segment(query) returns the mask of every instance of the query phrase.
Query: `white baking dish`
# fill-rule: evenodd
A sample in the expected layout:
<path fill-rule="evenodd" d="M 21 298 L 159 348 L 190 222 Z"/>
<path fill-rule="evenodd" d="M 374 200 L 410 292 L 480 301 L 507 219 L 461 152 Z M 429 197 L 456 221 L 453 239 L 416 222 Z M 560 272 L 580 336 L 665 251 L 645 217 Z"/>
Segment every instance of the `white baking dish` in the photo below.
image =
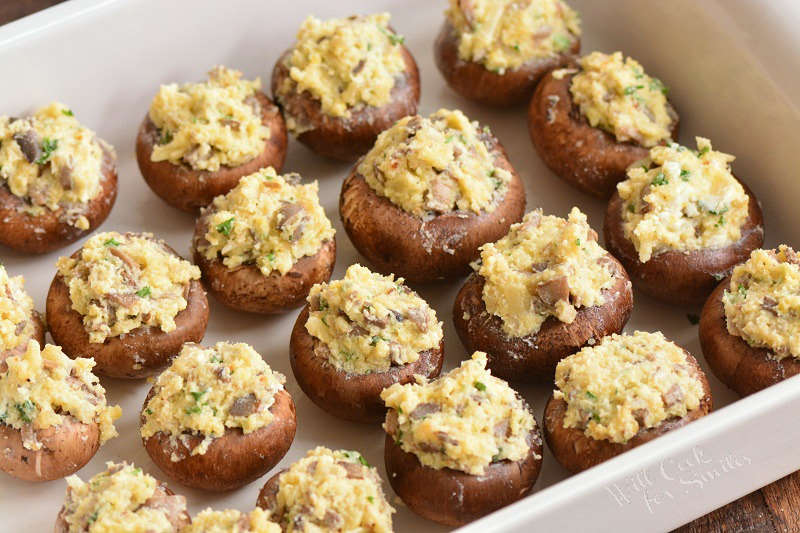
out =
<path fill-rule="evenodd" d="M 393 25 L 404 35 L 422 70 L 422 113 L 455 106 L 493 127 L 526 183 L 528 207 L 563 216 L 574 203 L 587 212 L 595 229 L 602 226 L 603 203 L 579 194 L 549 173 L 536 156 L 528 139 L 524 109 L 496 110 L 474 106 L 449 91 L 433 65 L 431 49 L 446 1 L 268 0 L 74 0 L 0 28 L 0 114 L 19 114 L 58 98 L 72 107 L 79 118 L 118 148 L 120 183 L 118 203 L 103 229 L 152 231 L 186 254 L 194 220 L 162 203 L 145 185 L 134 162 L 133 147 L 137 128 L 159 83 L 200 79 L 210 67 L 221 62 L 267 81 L 274 61 L 291 42 L 301 20 L 310 13 L 325 17 L 387 9 L 393 13 Z M 759 195 L 766 214 L 767 244 L 800 244 L 798 159 L 800 112 L 800 42 L 793 32 L 800 24 L 800 7 L 789 0 L 778 2 L 672 0 L 668 2 L 572 0 L 584 17 L 584 51 L 621 49 L 635 57 L 672 88 L 672 98 L 681 115 L 684 143 L 697 134 L 711 137 L 716 148 L 738 155 L 734 169 Z M 800 402 L 800 380 L 794 379 L 741 401 L 710 375 L 717 413 L 569 480 L 547 452 L 535 495 L 463 529 L 467 531 L 595 530 L 634 531 L 665 530 L 684 523 L 800 467 L 800 426 L 795 421 Z M 288 338 L 296 313 L 268 319 L 229 311 L 214 302 L 206 341 L 227 339 L 252 343 L 272 366 L 288 375 L 287 387 L 296 400 L 299 425 L 296 440 L 280 469 L 317 444 L 358 449 L 383 472 L 381 429 L 337 421 L 314 406 L 297 387 L 288 364 Z M 0 482 L 0 529 L 10 531 L 48 531 L 62 502 L 65 483 L 28 484 L 2 476 Z M 106 460 L 129 460 L 163 479 L 144 451 L 137 432 L 137 414 L 149 386 L 145 383 L 104 380 L 111 401 L 123 405 L 119 437 L 106 444 L 80 475 L 86 478 L 101 470 Z M 358 257 L 338 223 L 338 188 L 349 166 L 320 159 L 298 144 L 291 143 L 286 169 L 320 181 L 322 202 L 339 233 L 337 277 Z M 634 315 L 627 329 L 659 329 L 700 357 L 697 329 L 686 320 L 687 310 L 665 307 L 637 294 Z M 10 273 L 24 275 L 38 308 L 42 309 L 58 253 L 28 258 L 3 249 L 0 254 Z M 420 288 L 444 322 L 448 369 L 466 356 L 451 325 L 451 302 L 462 280 Z M 251 508 L 264 479 L 238 491 L 218 496 L 171 486 L 187 496 L 193 513 L 206 506 Z M 440 527 L 418 518 L 392 497 L 398 509 L 395 522 L 397 531 L 442 531 Z M 521 387 L 521 392 L 535 407 L 540 419 L 548 387 Z M 80 243 L 60 252 L 70 254 Z"/>

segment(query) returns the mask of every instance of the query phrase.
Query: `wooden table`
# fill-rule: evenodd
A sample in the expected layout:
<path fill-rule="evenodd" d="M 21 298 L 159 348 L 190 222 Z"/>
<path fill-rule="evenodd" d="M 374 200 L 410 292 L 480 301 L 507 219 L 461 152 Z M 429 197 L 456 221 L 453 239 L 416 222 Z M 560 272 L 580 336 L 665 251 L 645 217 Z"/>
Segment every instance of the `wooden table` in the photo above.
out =
<path fill-rule="evenodd" d="M 800 471 L 799 471 L 704 516 L 676 530 L 681 533 L 742 532 L 789 533 L 800 532 Z M 0 0 L 0 25 L 59 3 L 64 0 Z M 8 113 L 12 110 L 0 110 L 0 113 Z"/>

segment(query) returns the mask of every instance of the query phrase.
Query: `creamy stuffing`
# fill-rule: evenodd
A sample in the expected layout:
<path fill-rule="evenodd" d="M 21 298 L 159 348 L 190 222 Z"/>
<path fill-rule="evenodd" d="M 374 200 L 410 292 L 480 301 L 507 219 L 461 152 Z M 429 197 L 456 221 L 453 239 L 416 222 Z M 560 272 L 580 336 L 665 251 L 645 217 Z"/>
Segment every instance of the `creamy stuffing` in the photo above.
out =
<path fill-rule="evenodd" d="M 304 21 L 297 35 L 297 43 L 284 60 L 290 74 L 276 92 L 279 101 L 291 94 L 307 91 L 314 99 L 319 101 L 322 113 L 335 117 L 350 117 L 351 110 L 367 106 L 379 107 L 391 101 L 391 92 L 406 69 L 402 51 L 403 37 L 395 33 L 389 26 L 390 15 L 386 13 L 325 20 L 310 16 Z M 303 128 L 289 116 L 286 126 L 293 131 Z"/>
<path fill-rule="evenodd" d="M 526 404 L 506 382 L 491 375 L 486 368 L 487 358 L 484 352 L 475 352 L 470 360 L 463 361 L 459 367 L 431 382 L 417 375 L 417 383 L 395 384 L 385 389 L 380 395 L 389 409 L 384 428 L 406 452 L 414 454 L 423 465 L 436 469 L 450 468 L 474 475 L 482 475 L 491 463 L 504 460 L 515 461 L 523 459 L 531 452 L 531 433 L 536 427 L 536 423 Z"/>
<path fill-rule="evenodd" d="M 196 170 L 217 171 L 222 167 L 236 167 L 251 160 L 264 150 L 271 131 L 262 122 L 261 104 L 256 96 L 261 87 L 260 78 L 253 81 L 242 80 L 242 72 L 218 66 L 209 72 L 208 81 L 181 85 L 174 84 L 163 85 L 152 101 L 148 116 L 158 130 L 158 142 L 153 148 L 151 160 L 155 162 L 168 161 L 175 165 L 185 164 Z"/>
<path fill-rule="evenodd" d="M 728 333 L 741 338 L 751 346 L 770 350 L 774 359 L 781 360 L 789 357 L 800 358 L 800 257 L 792 248 L 782 244 L 775 250 L 754 250 L 748 260 L 734 268 L 729 286 L 722 295 Z"/>
<path fill-rule="evenodd" d="M 211 260 L 220 257 L 224 265 L 231 270 L 243 265 L 254 264 L 266 277 L 275 271 L 285 275 L 300 258 L 316 254 L 325 242 L 332 239 L 335 232 L 319 202 L 317 182 L 299 185 L 299 175 L 278 176 L 271 166 L 241 179 L 237 186 L 225 195 L 216 196 L 205 216 L 208 226 L 205 236 L 196 243 L 197 250 L 207 259 Z"/>
<path fill-rule="evenodd" d="M 495 150 L 497 143 L 487 126 L 480 129 L 478 123 L 470 120 L 460 111 L 441 109 L 428 117 L 408 116 L 380 134 L 374 146 L 366 155 L 357 170 L 373 190 L 407 212 L 419 217 L 457 211 L 492 212 L 505 194 L 512 176 L 510 172 L 498 164 L 501 154 Z"/>
<path fill-rule="evenodd" d="M 629 168 L 627 172 L 628 178 L 616 186 L 624 206 L 622 215 L 624 235 L 633 243 L 641 262 L 647 262 L 654 256 L 669 250 L 685 251 L 722 248 L 741 239 L 741 229 L 749 215 L 749 198 L 743 187 L 731 173 L 730 162 L 734 160 L 733 156 L 712 150 L 709 139 L 696 137 L 697 151 L 673 143 L 667 146 L 658 146 L 651 149 L 649 158 Z"/>
<path fill-rule="evenodd" d="M 597 235 L 588 225 L 586 215 L 574 206 L 567 219 L 551 216 L 543 216 L 541 209 L 527 213 L 521 222 L 513 225 L 507 235 L 494 243 L 482 245 L 480 261 L 474 267 L 485 281 L 481 296 L 488 312 L 501 318 L 503 331 L 511 337 L 535 335 L 548 317 L 552 316 L 564 323 L 573 323 L 579 308 L 603 305 L 605 298 L 602 291 L 614 285 L 614 277 L 608 265 L 607 253 L 597 242 Z"/>
<path fill-rule="evenodd" d="M 0 265 L 0 361 L 5 354 L 21 347 L 33 336 L 35 327 L 33 319 L 34 308 L 32 299 L 24 290 L 24 276 L 9 277 L 4 266 Z"/>
<path fill-rule="evenodd" d="M 183 496 L 169 495 L 157 480 L 131 464 L 124 463 L 116 464 L 109 462 L 106 470 L 94 476 L 86 483 L 74 475 L 66 478 L 67 490 L 62 516 L 66 521 L 69 532 L 106 533 L 117 533 L 121 531 L 136 533 L 178 533 L 189 520 L 184 515 L 186 511 L 186 501 Z"/>
<path fill-rule="evenodd" d="M 222 511 L 216 511 L 209 508 L 202 511 L 192 519 L 192 523 L 181 531 L 181 533 L 282 533 L 281 526 L 270 520 L 270 513 L 260 508 L 256 508 L 248 513 L 243 513 L 239 510 L 229 509 Z"/>
<path fill-rule="evenodd" d="M 623 58 L 621 51 L 610 54 L 594 52 L 579 59 L 580 69 L 571 80 L 570 91 L 573 101 L 592 127 L 598 127 L 614 135 L 618 142 L 634 142 L 645 147 L 650 147 L 670 140 L 672 126 L 676 117 L 666 98 L 668 88 L 658 79 L 647 75 L 641 65 L 631 57 Z M 574 71 L 562 70 L 554 73 L 557 77 Z"/>
<path fill-rule="evenodd" d="M 578 14 L 561 0 L 449 0 L 449 7 L 446 12 L 447 18 L 458 34 L 458 52 L 461 60 L 482 63 L 488 69 L 502 74 L 507 70 L 516 69 L 531 61 L 556 55 L 568 51 L 581 34 Z"/>
<path fill-rule="evenodd" d="M 26 118 L 13 118 L 0 115 L 0 184 L 4 184 L 12 194 L 23 199 L 27 203 L 25 212 L 37 216 L 49 211 L 65 209 L 64 220 L 69 224 L 81 230 L 89 229 L 89 222 L 84 213 L 87 204 L 100 193 L 104 167 L 104 150 L 113 154 L 113 149 L 98 139 L 94 132 L 82 126 L 75 117 L 73 111 L 61 103 L 54 102 Z"/>
<path fill-rule="evenodd" d="M 278 492 L 275 497 L 276 501 L 271 511 L 272 519 L 278 521 L 286 533 L 323 533 L 332 531 L 386 533 L 393 532 L 391 514 L 395 511 L 387 501 L 381 486 L 381 480 L 376 469 L 370 466 L 359 452 L 343 450 L 333 451 L 323 447 L 317 447 L 307 452 L 305 456 L 280 475 Z"/>
<path fill-rule="evenodd" d="M 702 382 L 684 350 L 668 340 L 659 332 L 651 333 L 636 331 L 633 335 L 616 334 L 606 337 L 597 345 L 584 348 L 578 352 L 561 360 L 556 369 L 554 398 L 565 401 L 567 405 L 563 427 L 580 429 L 587 436 L 596 440 L 606 440 L 616 443 L 626 443 L 641 430 L 654 427 L 671 418 L 681 418 L 698 407 L 705 394 Z"/>
<path fill-rule="evenodd" d="M 271 369 L 257 352 L 248 344 L 220 342 L 209 348 L 191 343 L 184 344 L 180 353 L 155 381 L 152 396 L 143 408 L 141 434 L 146 439 L 160 432 L 169 436 L 175 443 L 181 440 L 188 448 L 190 436 L 204 437 L 191 451 L 192 455 L 205 454 L 213 440 L 223 436 L 228 428 L 241 428 L 244 435 L 268 426 L 275 417 L 269 409 L 274 405 L 276 394 L 284 389 L 285 377 Z M 170 460 L 177 461 L 185 458 L 174 452 Z"/>
<path fill-rule="evenodd" d="M 7 357 L 3 364 L 4 369 L 0 374 L 0 423 L 22 431 L 23 447 L 32 450 L 41 450 L 43 445 L 37 440 L 37 431 L 59 426 L 69 416 L 86 425 L 96 424 L 99 428 L 101 444 L 118 434 L 112 423 L 121 416 L 120 406 L 107 406 L 105 391 L 92 371 L 94 360 L 89 358 L 79 358 L 71 359 L 64 354 L 60 347 L 48 344 L 41 348 L 38 342 L 30 340 L 24 353 Z"/>
<path fill-rule="evenodd" d="M 157 327 L 166 333 L 176 329 L 175 316 L 187 306 L 187 297 L 190 281 L 200 279 L 200 272 L 198 268 L 169 250 L 164 242 L 147 233 L 128 233 L 106 232 L 96 234 L 86 241 L 76 257 L 59 257 L 57 264 L 58 271 L 68 288 L 73 310 L 83 315 L 83 322 L 91 343 L 103 343 L 107 338 L 120 336 L 142 327 Z"/>
<path fill-rule="evenodd" d="M 328 362 L 338 369 L 349 373 L 362 374 L 387 371 L 391 366 L 400 366 L 416 362 L 422 352 L 439 348 L 443 336 L 442 323 L 438 321 L 434 310 L 419 296 L 405 285 L 402 278 L 395 279 L 393 275 L 385 276 L 375 273 L 359 264 L 349 266 L 343 279 L 316 285 L 311 289 L 308 299 L 310 314 L 305 326 L 310 334 L 321 342 L 320 348 Z"/>

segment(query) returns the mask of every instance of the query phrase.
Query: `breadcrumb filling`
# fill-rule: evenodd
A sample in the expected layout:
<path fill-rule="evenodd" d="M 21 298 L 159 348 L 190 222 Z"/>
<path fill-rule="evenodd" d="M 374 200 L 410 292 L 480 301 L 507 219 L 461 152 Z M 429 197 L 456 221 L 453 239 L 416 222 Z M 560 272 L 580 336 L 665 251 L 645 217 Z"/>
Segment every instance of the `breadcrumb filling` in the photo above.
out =
<path fill-rule="evenodd" d="M 581 34 L 579 15 L 565 3 L 559 0 L 449 0 L 449 7 L 446 11 L 446 16 L 458 33 L 458 52 L 461 60 L 482 63 L 489 70 L 502 74 L 507 70 L 516 69 L 533 60 L 550 57 L 568 51 Z"/>
<path fill-rule="evenodd" d="M 775 359 L 780 360 L 790 357 L 800 358 L 800 257 L 793 249 L 785 245 L 780 245 L 777 250 L 754 250 L 747 261 L 734 268 L 730 284 L 723 294 L 723 302 L 727 329 L 730 334 L 740 337 L 753 347 L 769 349 Z"/>
<path fill-rule="evenodd" d="M 383 390 L 381 396 L 389 410 L 383 427 L 404 451 L 414 454 L 423 465 L 436 469 L 450 468 L 474 475 L 482 475 L 489 464 L 502 460 L 519 461 L 528 455 L 532 444 L 530 437 L 537 424 L 525 403 L 506 382 L 491 375 L 486 368 L 486 353 L 476 351 L 470 359 L 462 362 L 460 366 L 432 381 L 417 375 L 417 382 L 404 385 L 397 383 Z"/>
<path fill-rule="evenodd" d="M 373 190 L 407 212 L 419 217 L 433 216 L 454 211 L 481 212 L 493 212 L 506 193 L 512 174 L 498 164 L 499 155 L 493 153 L 495 141 L 488 127 L 480 129 L 478 123 L 470 120 L 459 110 L 441 109 L 427 117 L 407 116 L 380 134 L 374 146 L 366 155 L 357 170 Z"/>
<path fill-rule="evenodd" d="M 271 166 L 241 179 L 236 187 L 226 194 L 215 198 L 206 217 L 208 228 L 203 238 L 196 243 L 197 250 L 207 259 L 221 258 L 223 264 L 231 270 L 243 265 L 255 265 L 265 277 L 276 271 L 282 275 L 287 273 L 299 259 L 316 254 L 325 242 L 333 239 L 335 231 L 319 202 L 317 182 L 306 184 L 298 184 L 299 175 L 294 174 L 279 176 Z"/>
<path fill-rule="evenodd" d="M 402 278 L 395 279 L 393 275 L 385 276 L 375 273 L 359 264 L 349 266 L 343 279 L 316 285 L 312 288 L 308 297 L 310 311 L 309 318 L 305 325 L 307 331 L 324 345 L 324 356 L 334 367 L 349 373 L 362 374 L 385 371 L 392 366 L 400 366 L 416 362 L 422 352 L 438 348 L 443 337 L 442 323 L 438 321 L 434 310 L 419 296 L 405 285 Z"/>
<path fill-rule="evenodd" d="M 241 72 L 218 65 L 208 73 L 208 81 L 180 85 L 174 84 L 162 85 L 152 102 L 149 111 L 149 117 L 158 130 L 159 137 L 151 155 L 153 162 L 168 161 L 176 166 L 184 164 L 194 169 L 214 172 L 223 167 L 235 167 L 250 161 L 263 151 L 270 136 L 270 129 L 263 124 L 261 104 L 255 94 L 262 88 L 259 77 L 252 81 L 243 80 Z"/>
<path fill-rule="evenodd" d="M 209 348 L 187 342 L 169 367 L 155 381 L 153 395 L 144 407 L 141 434 L 145 439 L 161 432 L 188 445 L 187 435 L 197 435 L 204 438 L 190 451 L 192 455 L 205 454 L 213 440 L 223 436 L 227 428 L 241 428 L 245 435 L 269 425 L 275 417 L 269 409 L 274 405 L 276 394 L 284 389 L 285 377 L 271 369 L 259 354 L 248 344 L 220 342 Z M 172 462 L 184 459 L 176 452 L 171 456 Z"/>
<path fill-rule="evenodd" d="M 743 187 L 731 173 L 730 164 L 735 158 L 725 153 L 714 151 L 708 139 L 696 137 L 697 150 L 692 150 L 674 143 L 667 146 L 658 146 L 651 149 L 649 158 L 629 168 L 627 172 L 628 178 L 616 186 L 623 203 L 622 217 L 624 236 L 633 243 L 641 262 L 645 263 L 653 257 L 670 250 L 685 251 L 721 248 L 736 242 L 742 237 L 741 229 L 749 215 L 749 198 Z"/>
<path fill-rule="evenodd" d="M 655 427 L 669 418 L 682 418 L 690 411 L 698 408 L 704 395 L 703 385 L 694 372 L 685 352 L 658 332 L 652 333 L 637 331 L 631 335 L 616 334 L 603 338 L 598 345 L 583 348 L 578 352 L 561 360 L 556 369 L 554 398 L 564 400 L 567 404 L 563 427 L 580 429 L 590 438 L 624 444 L 643 429 Z"/>
<path fill-rule="evenodd" d="M 485 281 L 481 296 L 488 312 L 501 318 L 503 332 L 511 338 L 537 334 L 546 319 L 551 316 L 565 323 L 573 323 L 580 308 L 603 305 L 605 301 L 602 291 L 614 285 L 614 278 L 605 259 L 607 253 L 596 241 L 597 235 L 588 225 L 586 216 L 577 207 L 573 207 L 567 219 L 551 216 L 543 216 L 541 209 L 527 213 L 521 222 L 511 226 L 509 233 L 495 243 L 488 243 L 482 246 L 480 260 L 474 267 Z"/>

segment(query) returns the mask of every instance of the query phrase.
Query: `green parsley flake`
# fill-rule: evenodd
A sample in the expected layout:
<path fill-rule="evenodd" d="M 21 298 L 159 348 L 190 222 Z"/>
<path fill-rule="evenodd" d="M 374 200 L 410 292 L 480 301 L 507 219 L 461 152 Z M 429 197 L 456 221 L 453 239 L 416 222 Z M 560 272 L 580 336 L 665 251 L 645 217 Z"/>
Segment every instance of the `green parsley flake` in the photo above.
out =
<path fill-rule="evenodd" d="M 232 217 L 217 225 L 216 230 L 220 233 L 226 236 L 229 236 L 232 229 L 234 223 L 235 217 Z"/>
<path fill-rule="evenodd" d="M 151 292 L 151 288 L 148 286 L 144 286 L 135 293 L 140 297 L 144 298 L 150 296 Z"/>

